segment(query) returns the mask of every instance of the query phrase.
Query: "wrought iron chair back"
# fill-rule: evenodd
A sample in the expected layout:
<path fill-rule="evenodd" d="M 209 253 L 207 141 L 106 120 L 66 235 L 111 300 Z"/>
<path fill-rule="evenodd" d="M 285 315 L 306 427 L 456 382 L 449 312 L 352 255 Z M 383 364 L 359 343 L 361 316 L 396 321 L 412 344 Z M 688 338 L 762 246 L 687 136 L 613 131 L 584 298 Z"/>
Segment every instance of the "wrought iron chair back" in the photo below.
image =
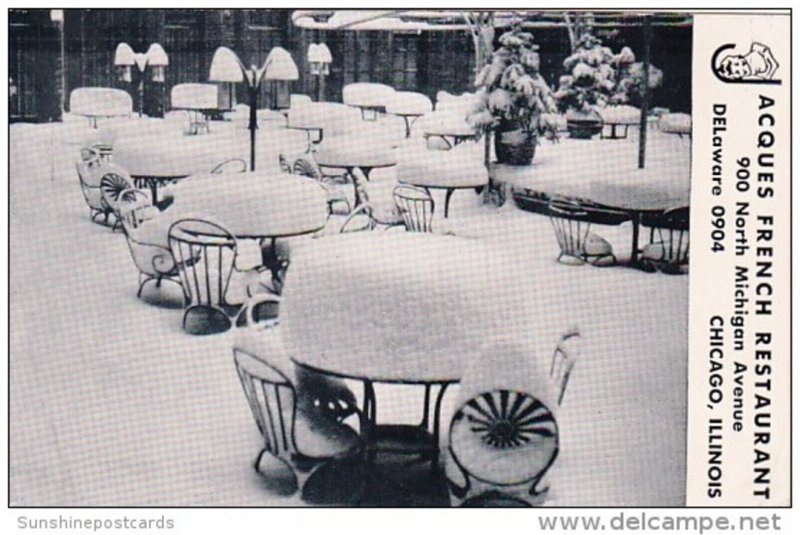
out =
<path fill-rule="evenodd" d="M 211 170 L 211 174 L 245 173 L 247 170 L 247 162 L 240 158 L 233 158 L 224 161 L 218 164 Z"/>
<path fill-rule="evenodd" d="M 650 227 L 650 244 L 660 244 L 663 249 L 662 267 L 669 266 L 679 267 L 688 264 L 689 260 L 689 206 L 684 206 L 666 210 L 662 213 L 645 213 L 642 217 L 642 225 Z"/>
<path fill-rule="evenodd" d="M 578 357 L 577 348 L 575 344 L 579 341 L 580 335 L 576 330 L 563 336 L 554 351 L 551 362 L 550 376 L 557 389 L 558 401 L 558 405 L 561 406 L 571 374 Z"/>
<path fill-rule="evenodd" d="M 585 244 L 589 234 L 591 224 L 586 221 L 588 214 L 577 200 L 559 197 L 552 197 L 548 207 L 548 212 L 561 252 L 556 260 L 560 261 L 565 257 L 584 259 Z"/>
<path fill-rule="evenodd" d="M 142 190 L 131 188 L 120 193 L 117 203 L 118 205 L 120 222 L 124 231 L 128 234 L 133 230 L 139 227 L 142 222 L 150 218 L 154 215 L 153 210 L 157 210 L 153 205 L 149 194 Z"/>
<path fill-rule="evenodd" d="M 301 156 L 295 160 L 291 171 L 295 174 L 311 178 L 319 182 L 326 190 L 329 214 L 336 213 L 336 207 L 339 203 L 344 206 L 344 214 L 349 214 L 351 210 L 351 206 L 347 195 L 342 191 L 337 190 L 331 177 L 324 175 L 317 163 L 308 156 Z"/>
<path fill-rule="evenodd" d="M 291 468 L 292 458 L 298 453 L 293 432 L 296 410 L 295 405 L 296 393 L 294 385 L 279 369 L 251 354 L 235 347 L 234 352 L 234 360 L 239 378 L 246 398 L 256 424 L 264 440 L 264 447 L 255 462 L 257 468 L 264 453 L 268 453 L 283 461 Z"/>
<path fill-rule="evenodd" d="M 395 204 L 399 212 L 408 231 L 423 232 L 432 232 L 432 222 L 435 206 L 434 201 L 429 192 L 422 188 L 406 185 L 400 185 L 394 188 L 393 195 Z"/>
<path fill-rule="evenodd" d="M 184 293 L 186 304 L 183 321 L 184 330 L 188 315 L 196 309 L 204 309 L 210 312 L 216 312 L 228 317 L 225 307 L 229 307 L 226 296 L 233 272 L 237 255 L 237 244 L 235 236 L 219 224 L 197 219 L 182 219 L 172 224 L 169 229 L 168 236 L 169 247 L 176 265 Z"/>
<path fill-rule="evenodd" d="M 466 402 L 457 410 L 451 422 L 449 436 L 449 454 L 456 467 L 460 481 L 455 481 L 448 473 L 448 485 L 451 495 L 459 505 L 468 506 L 481 504 L 487 495 L 504 497 L 531 505 L 540 503 L 549 488 L 538 488 L 543 478 L 554 462 L 558 454 L 558 427 L 555 419 L 549 408 L 532 395 L 512 390 L 498 389 L 479 394 Z M 483 464 L 489 455 L 494 456 L 494 463 L 498 462 L 497 457 L 508 455 L 509 465 L 503 474 L 499 471 L 486 470 Z M 519 448 L 524 448 L 531 454 L 527 458 L 518 454 Z M 471 448 L 476 452 L 467 459 L 458 456 L 467 457 Z M 524 466 L 525 460 L 536 464 L 531 466 Z"/>
<path fill-rule="evenodd" d="M 177 267 L 169 249 L 160 244 L 148 243 L 139 237 L 137 230 L 142 223 L 154 217 L 159 211 L 153 204 L 148 194 L 141 190 L 132 189 L 121 193 L 120 219 L 123 230 L 125 234 L 133 262 L 139 271 L 139 285 L 136 297 L 140 297 L 146 284 L 154 280 L 158 289 L 164 279 L 179 284 Z"/>
<path fill-rule="evenodd" d="M 340 229 L 340 233 L 345 233 L 364 230 L 373 230 L 380 226 L 385 230 L 405 224 L 399 214 L 396 219 L 381 221 L 376 217 L 374 208 L 370 201 L 365 179 L 354 174 L 352 177 L 361 203 L 351 212 L 343 223 Z M 355 220 L 360 216 L 365 216 L 366 220 L 366 224 L 361 227 L 351 228 L 351 222 Z"/>

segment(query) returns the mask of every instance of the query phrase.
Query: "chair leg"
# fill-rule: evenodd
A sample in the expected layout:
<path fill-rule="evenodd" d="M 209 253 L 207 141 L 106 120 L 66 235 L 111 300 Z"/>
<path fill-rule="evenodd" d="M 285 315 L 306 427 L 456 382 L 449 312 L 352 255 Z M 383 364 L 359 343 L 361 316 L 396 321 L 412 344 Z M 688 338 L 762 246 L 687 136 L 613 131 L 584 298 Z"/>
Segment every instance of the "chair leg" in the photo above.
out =
<path fill-rule="evenodd" d="M 140 282 L 139 287 L 137 293 L 137 298 L 141 298 L 141 296 L 143 289 L 147 282 L 148 282 L 154 279 L 154 277 L 147 275 L 143 273 L 140 273 Z M 144 280 L 141 280 L 143 274 L 145 276 Z"/>

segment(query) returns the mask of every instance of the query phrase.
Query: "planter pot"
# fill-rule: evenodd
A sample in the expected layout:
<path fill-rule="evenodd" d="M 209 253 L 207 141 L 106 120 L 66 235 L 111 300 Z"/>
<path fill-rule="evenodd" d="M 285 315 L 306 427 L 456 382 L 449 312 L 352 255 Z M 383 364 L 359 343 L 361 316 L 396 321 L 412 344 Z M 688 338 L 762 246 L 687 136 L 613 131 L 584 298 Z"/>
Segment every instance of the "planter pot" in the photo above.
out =
<path fill-rule="evenodd" d="M 573 114 L 567 116 L 567 128 L 571 138 L 580 139 L 590 139 L 601 132 L 603 127 L 603 121 L 599 114 L 593 113 L 591 114 Z"/>
<path fill-rule="evenodd" d="M 531 164 L 535 153 L 537 142 L 536 134 L 532 132 L 519 129 L 498 129 L 495 133 L 494 141 L 495 147 L 495 153 L 499 163 L 522 166 Z"/>

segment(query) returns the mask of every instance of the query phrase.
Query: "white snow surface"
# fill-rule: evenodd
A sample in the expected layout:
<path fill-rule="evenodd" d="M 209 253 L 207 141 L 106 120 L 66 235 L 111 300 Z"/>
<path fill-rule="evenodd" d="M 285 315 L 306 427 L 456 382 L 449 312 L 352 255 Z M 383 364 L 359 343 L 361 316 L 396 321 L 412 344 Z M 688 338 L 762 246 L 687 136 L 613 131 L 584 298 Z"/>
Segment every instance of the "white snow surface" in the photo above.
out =
<path fill-rule="evenodd" d="M 236 333 L 194 337 L 181 331 L 181 308 L 158 306 L 136 298 L 137 275 L 123 235 L 90 222 L 74 169 L 79 139 L 90 137 L 85 120 L 46 125 L 12 125 L 10 132 L 10 503 L 19 506 L 73 506 L 302 505 L 300 498 L 273 495 L 251 465 L 262 443 L 236 376 L 230 352 Z M 518 210 L 511 202 L 501 208 L 485 205 L 471 189 L 454 194 L 448 222 L 437 209 L 436 225 L 472 237 L 509 258 L 493 271 L 494 282 L 459 280 L 485 292 L 500 280 L 519 291 L 511 302 L 523 301 L 526 307 L 501 308 L 509 323 L 535 340 L 556 335 L 551 325 L 575 324 L 581 328 L 583 348 L 558 415 L 561 452 L 550 475 L 552 505 L 616 506 L 681 505 L 684 500 L 688 276 L 649 274 L 622 267 L 567 266 L 556 263 L 558 247 L 548 218 Z M 570 158 L 544 158 L 541 165 L 562 166 L 561 178 L 626 169 L 635 164 L 636 144 L 628 139 L 604 145 L 600 162 L 587 147 L 597 142 L 563 140 L 557 151 Z M 394 421 L 412 418 L 418 413 L 403 393 L 378 390 L 380 420 Z M 275 122 L 259 129 L 259 168 L 275 167 L 285 131 Z M 624 260 L 630 248 L 630 225 L 595 228 Z M 663 144 L 652 138 L 648 144 L 650 173 L 659 174 L 659 165 L 690 145 L 670 142 L 672 155 L 657 155 Z M 408 257 L 385 255 L 387 288 L 398 288 Z M 445 396 L 443 437 L 459 396 L 456 387 Z M 371 181 L 390 184 L 396 180 L 396 168 L 375 169 Z M 313 237 L 294 238 L 291 250 L 301 250 Z M 166 283 L 162 292 L 178 299 L 179 289 Z M 495 308 L 507 295 L 486 296 Z M 373 358 L 391 359 L 390 346 Z M 337 229 L 342 220 L 332 218 L 327 225 Z M 442 207 L 443 191 L 432 192 Z"/>

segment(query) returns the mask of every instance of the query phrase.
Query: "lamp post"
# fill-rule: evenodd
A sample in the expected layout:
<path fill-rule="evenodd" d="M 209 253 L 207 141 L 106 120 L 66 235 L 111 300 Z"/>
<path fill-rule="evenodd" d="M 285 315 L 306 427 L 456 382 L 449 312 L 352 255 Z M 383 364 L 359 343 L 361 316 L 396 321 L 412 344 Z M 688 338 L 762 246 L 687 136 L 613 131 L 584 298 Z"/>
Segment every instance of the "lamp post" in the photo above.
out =
<path fill-rule="evenodd" d="M 252 64 L 248 69 L 233 51 L 226 47 L 221 47 L 216 50 L 211 63 L 209 81 L 235 83 L 246 82 L 249 102 L 250 158 L 250 170 L 255 171 L 255 145 L 257 125 L 257 112 L 258 96 L 264 79 L 276 81 L 281 80 L 287 81 L 298 79 L 299 75 L 297 68 L 288 51 L 280 47 L 273 48 L 260 68 Z"/>
<path fill-rule="evenodd" d="M 330 65 L 332 62 L 332 56 L 330 50 L 325 43 L 311 43 L 308 48 L 307 57 L 310 68 L 310 75 L 317 77 L 317 101 L 324 101 L 325 89 L 325 77 L 329 75 L 330 71 Z"/>
<path fill-rule="evenodd" d="M 114 64 L 121 80 L 128 83 L 132 83 L 132 67 L 135 65 L 141 74 L 139 81 L 139 114 L 141 118 L 144 101 L 144 74 L 148 66 L 152 68 L 152 81 L 163 84 L 165 80 L 165 69 L 169 64 L 168 56 L 161 45 L 157 43 L 151 44 L 146 53 L 135 53 L 128 43 L 118 43 L 115 53 Z"/>

